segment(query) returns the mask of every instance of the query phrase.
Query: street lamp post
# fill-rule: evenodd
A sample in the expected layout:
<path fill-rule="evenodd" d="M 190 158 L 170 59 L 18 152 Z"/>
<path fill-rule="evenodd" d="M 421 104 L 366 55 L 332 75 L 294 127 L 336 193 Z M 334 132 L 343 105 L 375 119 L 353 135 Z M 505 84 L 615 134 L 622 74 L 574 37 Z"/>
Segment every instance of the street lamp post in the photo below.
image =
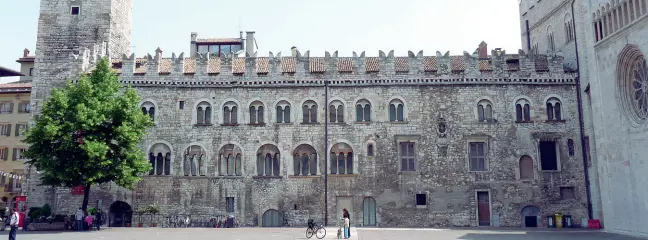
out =
<path fill-rule="evenodd" d="M 325 79 L 324 83 L 325 97 L 324 108 L 325 106 L 324 127 L 324 163 L 325 161 L 324 172 L 325 198 L 324 200 L 325 204 L 325 208 L 324 225 L 328 227 L 328 168 L 327 170 L 328 162 L 328 155 L 327 151 L 328 147 L 328 85 L 329 81 Z"/>

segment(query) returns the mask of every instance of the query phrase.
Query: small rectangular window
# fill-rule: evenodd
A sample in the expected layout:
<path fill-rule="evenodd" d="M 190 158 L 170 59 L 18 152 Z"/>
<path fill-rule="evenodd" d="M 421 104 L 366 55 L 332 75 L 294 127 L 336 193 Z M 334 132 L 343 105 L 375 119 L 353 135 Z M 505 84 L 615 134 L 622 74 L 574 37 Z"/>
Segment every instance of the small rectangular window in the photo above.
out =
<path fill-rule="evenodd" d="M 562 200 L 576 199 L 575 198 L 575 194 L 574 187 L 560 187 L 560 195 Z"/>
<path fill-rule="evenodd" d="M 179 109 L 184 109 L 185 103 L 185 101 L 179 101 Z"/>
<path fill-rule="evenodd" d="M 233 213 L 235 208 L 234 199 L 234 197 L 226 197 L 226 211 L 229 213 Z"/>
<path fill-rule="evenodd" d="M 71 9 L 71 15 L 79 15 L 80 13 L 80 7 L 78 6 L 72 6 Z"/>
<path fill-rule="evenodd" d="M 487 145 L 483 142 L 469 142 L 470 171 L 487 171 L 486 160 L 486 149 L 485 145 Z"/>
<path fill-rule="evenodd" d="M 558 158 L 556 142 L 554 141 L 540 141 L 540 147 L 541 169 L 544 170 L 558 170 Z"/>
<path fill-rule="evenodd" d="M 29 71 L 29 76 L 33 76 L 33 69 L 35 68 L 30 68 Z"/>
<path fill-rule="evenodd" d="M 426 206 L 427 204 L 427 194 L 416 194 L 416 205 L 419 206 Z"/>

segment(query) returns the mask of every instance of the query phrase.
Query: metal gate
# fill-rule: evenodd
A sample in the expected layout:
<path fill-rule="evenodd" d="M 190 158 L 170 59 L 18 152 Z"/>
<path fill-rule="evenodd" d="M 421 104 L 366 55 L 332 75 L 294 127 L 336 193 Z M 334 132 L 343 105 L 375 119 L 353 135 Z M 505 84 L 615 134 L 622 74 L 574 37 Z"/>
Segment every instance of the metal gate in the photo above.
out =
<path fill-rule="evenodd" d="M 274 209 L 271 209 L 266 211 L 263 215 L 262 220 L 262 227 L 280 227 L 282 222 L 282 217 L 279 211 Z"/>
<path fill-rule="evenodd" d="M 374 198 L 372 197 L 366 197 L 363 202 L 363 225 L 366 226 L 376 226 L 376 202 Z"/>

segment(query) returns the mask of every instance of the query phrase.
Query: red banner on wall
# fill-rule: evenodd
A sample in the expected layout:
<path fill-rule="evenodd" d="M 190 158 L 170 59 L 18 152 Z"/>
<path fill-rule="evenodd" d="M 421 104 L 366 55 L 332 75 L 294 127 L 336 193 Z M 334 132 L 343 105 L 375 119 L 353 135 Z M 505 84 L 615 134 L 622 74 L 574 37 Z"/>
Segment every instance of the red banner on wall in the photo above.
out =
<path fill-rule="evenodd" d="M 75 186 L 77 187 L 73 187 L 71 190 L 72 195 L 83 195 L 84 193 L 84 186 Z"/>

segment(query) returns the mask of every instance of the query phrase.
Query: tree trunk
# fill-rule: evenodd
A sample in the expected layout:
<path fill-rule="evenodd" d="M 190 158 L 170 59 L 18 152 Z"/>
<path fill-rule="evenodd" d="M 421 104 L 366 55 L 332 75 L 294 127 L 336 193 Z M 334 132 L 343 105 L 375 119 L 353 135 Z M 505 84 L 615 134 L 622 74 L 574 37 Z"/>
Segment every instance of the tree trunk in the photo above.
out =
<path fill-rule="evenodd" d="M 90 187 L 92 185 L 88 184 L 85 186 L 84 187 L 84 197 L 82 205 L 82 210 L 85 211 L 87 210 L 88 203 L 89 199 Z"/>

